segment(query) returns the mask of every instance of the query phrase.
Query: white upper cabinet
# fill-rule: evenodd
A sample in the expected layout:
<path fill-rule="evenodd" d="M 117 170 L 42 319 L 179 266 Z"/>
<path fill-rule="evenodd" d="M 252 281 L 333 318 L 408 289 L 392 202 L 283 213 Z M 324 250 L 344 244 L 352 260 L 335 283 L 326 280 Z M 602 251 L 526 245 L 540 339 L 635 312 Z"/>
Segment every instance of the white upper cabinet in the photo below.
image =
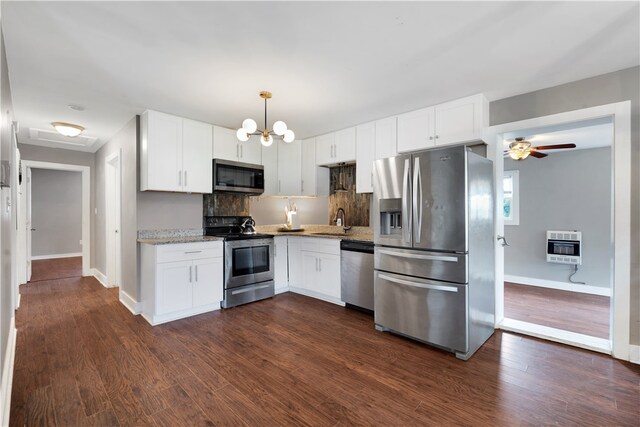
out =
<path fill-rule="evenodd" d="M 323 135 L 316 137 L 316 164 L 320 166 L 325 165 L 330 165 L 345 162 L 352 162 L 356 160 L 356 128 L 352 127 L 328 134 Z"/>
<path fill-rule="evenodd" d="M 301 141 L 301 148 L 302 162 L 301 173 L 302 177 L 301 184 L 301 195 L 306 196 L 327 196 L 329 193 L 329 168 L 317 167 L 316 156 L 316 138 L 312 138 Z"/>
<path fill-rule="evenodd" d="M 395 116 L 375 121 L 375 159 L 382 159 L 395 156 L 398 154 L 397 147 L 397 118 Z"/>
<path fill-rule="evenodd" d="M 397 151 L 401 153 L 415 151 L 435 146 L 434 145 L 434 107 L 430 107 L 399 115 L 397 119 Z"/>
<path fill-rule="evenodd" d="M 183 119 L 182 125 L 183 145 L 182 151 L 183 175 L 183 191 L 198 193 L 212 193 L 212 148 L 213 126 L 209 124 L 186 119 Z"/>
<path fill-rule="evenodd" d="M 264 191 L 261 196 L 274 196 L 278 195 L 278 150 L 273 145 L 269 147 L 262 146 L 262 163 L 264 167 Z"/>
<path fill-rule="evenodd" d="M 482 139 L 482 128 L 489 126 L 489 105 L 487 99 L 481 94 L 471 96 L 463 98 L 423 109 L 411 112 L 398 116 L 397 144 L 398 152 L 409 152 L 437 146 L 469 142 Z"/>
<path fill-rule="evenodd" d="M 298 196 L 302 194 L 301 186 L 302 182 L 302 140 L 296 140 L 288 144 L 281 141 L 276 141 L 270 148 L 276 150 L 274 146 L 277 142 L 278 160 L 278 194 L 285 196 Z"/>
<path fill-rule="evenodd" d="M 141 152 L 140 185 L 141 191 L 153 190 L 158 191 L 210 193 L 212 189 L 211 161 L 212 157 L 211 148 L 211 125 L 153 111 L 145 111 L 141 117 Z"/>
<path fill-rule="evenodd" d="M 254 164 L 262 164 L 262 146 L 257 136 L 252 136 L 247 142 L 241 142 L 237 139 L 235 130 L 230 129 L 217 126 L 213 126 L 213 157 L 215 158 Z"/>
<path fill-rule="evenodd" d="M 375 122 L 373 122 L 357 126 L 356 131 L 356 193 L 370 193 L 373 191 L 372 180 L 372 168 L 375 155 L 374 150 L 376 139 L 376 125 Z"/>

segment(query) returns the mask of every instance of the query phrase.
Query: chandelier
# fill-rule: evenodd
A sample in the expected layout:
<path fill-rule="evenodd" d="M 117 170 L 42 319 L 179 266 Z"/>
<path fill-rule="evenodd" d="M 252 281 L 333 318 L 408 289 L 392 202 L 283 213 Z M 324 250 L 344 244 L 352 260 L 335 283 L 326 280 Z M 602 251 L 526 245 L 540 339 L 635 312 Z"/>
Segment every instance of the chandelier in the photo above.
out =
<path fill-rule="evenodd" d="M 293 131 L 287 128 L 287 125 L 282 121 L 276 121 L 273 125 L 273 130 L 269 130 L 267 127 L 267 100 L 271 98 L 272 94 L 267 91 L 263 91 L 258 94 L 264 101 L 265 105 L 264 120 L 264 129 L 259 130 L 257 127 L 257 123 L 252 119 L 248 118 L 243 121 L 242 127 L 238 129 L 236 135 L 238 139 L 243 142 L 247 141 L 250 135 L 260 135 L 260 141 L 265 148 L 273 144 L 274 136 L 281 137 L 285 143 L 290 143 L 294 141 L 295 135 Z"/>

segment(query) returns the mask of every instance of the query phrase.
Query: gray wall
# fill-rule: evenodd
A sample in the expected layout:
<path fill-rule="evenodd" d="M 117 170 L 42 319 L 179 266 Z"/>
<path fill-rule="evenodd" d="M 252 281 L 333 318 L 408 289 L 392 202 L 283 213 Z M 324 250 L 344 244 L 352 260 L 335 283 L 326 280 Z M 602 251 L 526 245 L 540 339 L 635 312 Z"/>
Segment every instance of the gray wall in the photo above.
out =
<path fill-rule="evenodd" d="M 71 150 L 43 147 L 25 144 L 17 144 L 22 160 L 38 161 L 56 163 L 77 165 L 90 167 L 90 178 L 91 182 L 90 189 L 90 210 L 91 214 L 90 223 L 90 232 L 91 236 L 90 241 L 90 266 L 94 268 L 96 261 L 95 257 L 96 243 L 95 204 L 96 197 L 95 184 L 95 155 L 91 153 L 82 152 Z"/>
<path fill-rule="evenodd" d="M 505 248 L 505 274 L 569 283 L 568 277 L 574 266 L 546 262 L 546 230 L 577 230 L 583 232 L 583 262 L 573 281 L 582 281 L 591 286 L 610 288 L 611 200 L 611 149 L 606 147 L 586 150 L 573 150 L 569 152 L 556 152 L 544 159 L 532 159 L 524 161 L 505 160 L 504 170 L 519 170 L 520 225 L 505 225 L 505 236 L 511 246 Z"/>
<path fill-rule="evenodd" d="M 496 101 L 490 103 L 490 124 L 495 125 L 606 104 L 629 100 L 631 101 L 631 252 L 630 344 L 640 345 L 640 67 L 631 68 L 512 97 Z"/>
<path fill-rule="evenodd" d="M 32 234 L 32 256 L 81 253 L 82 249 L 80 242 L 82 238 L 82 174 L 78 172 L 38 169 L 32 169 L 31 183 L 32 215 L 32 227 L 36 229 Z"/>
<path fill-rule="evenodd" d="M 138 116 L 132 119 L 95 154 L 95 166 L 96 222 L 95 268 L 106 275 L 106 222 L 105 207 L 106 199 L 105 176 L 106 170 L 105 161 L 112 153 L 120 152 L 121 157 L 121 180 L 122 184 L 121 201 L 121 223 L 122 257 L 121 263 L 122 277 L 121 289 L 134 299 L 138 299 L 139 291 L 137 272 L 137 169 Z"/>
<path fill-rule="evenodd" d="M 4 366 L 4 362 L 10 330 L 10 321 L 13 316 L 12 287 L 12 256 L 15 256 L 15 236 L 11 236 L 15 229 L 15 203 L 10 204 L 13 206 L 10 213 L 6 213 L 6 197 L 16 200 L 15 182 L 11 182 L 11 189 L 2 189 L 2 201 L 0 205 L 0 328 L 0 369 Z M 16 167 L 13 155 L 14 149 L 11 134 L 11 123 L 14 119 L 11 93 L 4 41 L 0 23 L 0 160 L 10 165 L 12 170 Z"/>
<path fill-rule="evenodd" d="M 138 192 L 138 230 L 145 230 L 168 229 L 181 229 L 202 228 L 203 208 L 203 198 L 201 194 L 166 193 L 162 192 L 144 191 L 146 192 Z"/>
<path fill-rule="evenodd" d="M 288 198 L 262 197 L 251 197 L 250 210 L 252 216 L 255 220 L 257 225 L 266 225 L 283 224 L 286 222 L 284 209 L 288 204 Z M 298 213 L 302 225 L 309 224 L 328 224 L 329 210 L 328 197 L 302 198 L 291 197 L 291 202 L 296 204 L 298 209 Z"/>

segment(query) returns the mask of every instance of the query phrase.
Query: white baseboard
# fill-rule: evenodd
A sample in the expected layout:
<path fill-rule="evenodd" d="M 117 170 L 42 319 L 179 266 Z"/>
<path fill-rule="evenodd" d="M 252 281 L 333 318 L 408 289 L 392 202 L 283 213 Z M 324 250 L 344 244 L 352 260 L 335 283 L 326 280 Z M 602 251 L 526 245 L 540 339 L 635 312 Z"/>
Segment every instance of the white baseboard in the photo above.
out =
<path fill-rule="evenodd" d="M 92 268 L 91 271 L 92 276 L 96 278 L 105 288 L 108 288 L 107 281 L 107 277 L 101 272 L 96 268 Z"/>
<path fill-rule="evenodd" d="M 289 292 L 290 290 L 289 286 L 281 288 L 277 288 L 274 290 L 274 294 L 277 295 L 283 293 Z"/>
<path fill-rule="evenodd" d="M 2 397 L 2 402 L 0 402 L 0 425 L 5 426 L 9 426 L 9 417 L 11 402 L 11 398 L 13 375 L 15 358 L 16 342 L 16 336 L 17 332 L 15 326 L 15 317 L 12 317 L 9 327 L 9 333 L 2 374 L 2 381 L 0 393 Z"/>
<path fill-rule="evenodd" d="M 154 326 L 172 321 L 213 311 L 221 309 L 220 303 L 215 303 L 206 305 L 170 313 L 162 315 L 158 315 L 152 316 L 142 313 L 142 317 L 151 325 Z"/>
<path fill-rule="evenodd" d="M 630 362 L 637 364 L 640 364 L 640 345 L 631 345 L 629 346 L 630 354 Z"/>
<path fill-rule="evenodd" d="M 43 260 L 48 259 L 65 258 L 78 257 L 82 257 L 82 253 L 78 253 L 71 253 L 55 254 L 45 255 L 31 256 L 31 260 Z"/>
<path fill-rule="evenodd" d="M 504 281 L 517 284 L 534 286 L 576 292 L 611 297 L 611 289 L 609 288 L 588 285 L 584 285 L 533 278 L 504 274 Z"/>
<path fill-rule="evenodd" d="M 17 296 L 17 301 L 16 308 L 17 310 L 20 306 L 21 300 L 21 295 L 19 292 Z"/>
<path fill-rule="evenodd" d="M 120 289 L 119 296 L 119 300 L 132 314 L 137 315 L 141 313 L 142 304 L 133 298 L 124 291 Z"/>
<path fill-rule="evenodd" d="M 336 304 L 341 306 L 345 306 L 345 303 L 340 300 L 340 298 L 337 298 L 320 293 L 301 288 L 293 287 L 290 286 L 289 289 L 290 292 L 296 293 L 318 299 L 331 303 Z"/>

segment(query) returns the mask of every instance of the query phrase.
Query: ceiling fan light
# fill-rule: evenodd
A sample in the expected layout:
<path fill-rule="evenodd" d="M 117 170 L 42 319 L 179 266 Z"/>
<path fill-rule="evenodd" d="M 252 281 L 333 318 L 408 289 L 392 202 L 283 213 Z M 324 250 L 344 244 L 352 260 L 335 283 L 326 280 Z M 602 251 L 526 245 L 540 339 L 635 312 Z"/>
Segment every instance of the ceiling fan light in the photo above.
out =
<path fill-rule="evenodd" d="M 290 143 L 294 141 L 295 139 L 295 133 L 291 130 L 289 129 L 284 132 L 283 141 L 286 143 Z"/>
<path fill-rule="evenodd" d="M 276 121 L 273 125 L 273 130 L 275 134 L 280 136 L 284 135 L 287 130 L 287 126 L 285 122 L 281 121 Z"/>
<path fill-rule="evenodd" d="M 244 120 L 242 124 L 242 128 L 246 131 L 247 134 L 250 134 L 256 132 L 257 128 L 257 123 L 252 119 L 249 118 Z"/>
<path fill-rule="evenodd" d="M 236 135 L 238 140 L 242 141 L 240 142 L 245 142 L 249 140 L 249 136 L 247 132 L 244 128 L 240 128 L 239 130 L 238 128 Z"/>
<path fill-rule="evenodd" d="M 260 137 L 260 141 L 263 146 L 268 147 L 272 145 L 273 141 L 273 137 L 269 134 L 266 135 L 266 138 L 264 134 Z"/>
<path fill-rule="evenodd" d="M 51 124 L 55 129 L 59 133 L 64 136 L 71 137 L 75 137 L 79 135 L 83 132 L 85 128 L 79 125 L 72 124 L 63 122 L 52 122 Z"/>

